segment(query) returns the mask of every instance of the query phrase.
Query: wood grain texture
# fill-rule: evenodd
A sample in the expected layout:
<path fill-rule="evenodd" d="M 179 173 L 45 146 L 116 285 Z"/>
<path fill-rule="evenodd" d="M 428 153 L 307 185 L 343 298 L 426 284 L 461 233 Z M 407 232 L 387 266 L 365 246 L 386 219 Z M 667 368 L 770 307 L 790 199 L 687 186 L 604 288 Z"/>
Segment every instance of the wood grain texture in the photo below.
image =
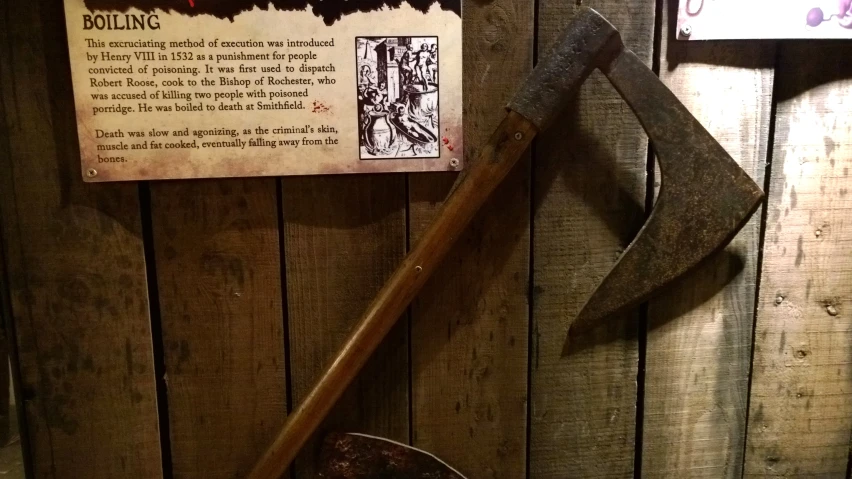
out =
<path fill-rule="evenodd" d="M 0 131 L 8 143 L 10 155 L 2 157 L 1 210 L 14 320 L 17 336 L 25 411 L 35 477 L 75 477 L 98 478 L 133 477 L 157 478 L 162 473 L 149 310 L 137 188 L 134 184 L 83 185 L 81 174 L 61 3 L 4 2 L 0 8 L 0 81 L 6 129 Z"/>
<path fill-rule="evenodd" d="M 168 396 L 172 467 L 175 477 L 221 478 L 244 477 L 286 416 L 286 376 L 276 181 L 271 179 L 161 182 L 151 185 L 151 204 Z"/>
<path fill-rule="evenodd" d="M 762 213 L 759 209 L 726 250 L 700 269 L 676 284 L 662 296 L 649 303 L 644 407 L 642 477 L 674 477 L 740 478 L 742 471 L 758 253 Z M 724 42 L 677 42 L 674 33 L 675 17 L 666 17 L 661 53 L 660 77 L 696 117 L 759 185 L 763 185 L 769 135 L 774 55 L 774 44 L 767 42 L 738 43 Z M 676 11 L 676 1 L 669 0 L 667 13 Z"/>
<path fill-rule="evenodd" d="M 469 477 L 496 478 L 516 478 L 525 477 L 528 339 L 529 319 L 527 297 L 529 270 L 529 159 L 526 153 L 471 223 L 412 305 L 412 404 L 414 445 L 432 452 Z M 532 68 L 534 2 L 511 0 L 497 0 L 490 3 L 464 2 L 464 80 L 465 96 L 464 141 L 467 159 L 475 159 L 486 140 L 505 115 L 504 106 Z M 417 241 L 434 217 L 457 176 L 450 174 L 410 175 L 411 242 Z"/>
<path fill-rule="evenodd" d="M 315 433 L 337 402 L 400 319 L 434 272 L 441 264 L 478 211 L 527 150 L 535 135 L 535 125 L 516 112 L 509 112 L 483 148 L 481 155 L 464 173 L 463 178 L 444 203 L 435 220 L 414 245 L 371 302 L 311 391 L 291 413 L 282 429 L 248 477 L 260 479 L 272 478 L 284 473 L 311 435 Z"/>
<path fill-rule="evenodd" d="M 289 178 L 282 180 L 288 310 L 292 388 L 295 405 L 308 393 L 372 299 L 405 254 L 406 240 L 405 213 L 405 176 L 398 174 L 350 177 L 332 176 L 309 178 Z M 315 478 L 318 440 L 324 432 L 331 430 L 367 433 L 408 443 L 408 324 L 403 320 L 398 323 L 329 416 L 322 430 L 303 450 L 296 462 L 298 479 Z"/>
<path fill-rule="evenodd" d="M 848 44 L 837 42 L 782 43 L 776 70 L 777 112 L 769 191 L 768 210 L 755 337 L 755 345 L 745 464 L 745 476 L 843 477 L 847 470 L 852 414 L 852 286 L 852 174 L 852 64 L 848 60 Z"/>
<path fill-rule="evenodd" d="M 0 444 L 7 445 L 17 432 L 11 429 L 11 425 L 15 423 L 11 417 L 16 411 L 15 407 L 10 408 L 13 404 L 13 398 L 11 389 L 12 381 L 10 366 L 13 357 L 11 327 L 11 318 L 9 301 L 7 297 L 8 285 L 4 256 L 0 245 L 0 365 L 5 367 L 0 367 Z M 0 142 L 0 156 L 5 153 L 5 149 Z M 0 119 L 0 128 L 4 128 L 4 122 Z M 0 244 L 3 245 L 2 234 L 0 234 Z M 2 232 L 2 223 L 0 223 L 0 233 Z M 4 112 L 0 110 L 0 117 Z"/>
<path fill-rule="evenodd" d="M 594 72 L 584 85 L 575 103 L 551 129 L 543 133 L 536 151 L 534 175 L 534 254 L 530 456 L 531 478 L 598 477 L 633 477 L 637 360 L 637 314 L 627 314 L 623 320 L 612 319 L 610 325 L 590 334 L 583 346 L 564 358 L 561 354 L 569 324 L 596 285 L 603 278 L 643 223 L 647 149 L 647 136 L 623 100 L 600 72 Z M 637 2 L 596 1 L 583 3 L 604 15 L 621 33 L 625 44 L 650 66 L 654 24 L 654 1 L 645 0 Z M 539 8 L 539 56 L 545 56 L 578 7 L 573 3 L 543 0 Z"/>
<path fill-rule="evenodd" d="M 0 319 L 3 329 L 3 338 L 9 357 L 13 395 L 11 399 L 16 403 L 11 424 L 18 430 L 21 463 L 16 468 L 29 477 L 34 476 L 25 416 L 25 408 L 18 406 L 24 404 L 21 393 L 20 368 L 19 356 L 17 348 L 16 329 L 13 317 L 8 262 L 5 256 L 12 248 L 4 237 L 7 224 L 3 219 L 3 210 L 15 209 L 15 205 L 3 196 L 14 190 L 11 174 L 0 174 Z M 5 106 L 6 92 L 2 87 L 3 82 L 10 78 L 4 70 L 9 64 L 0 61 L 0 167 L 9 169 L 10 165 L 6 159 L 11 159 L 10 130 Z M 7 37 L 0 33 L 0 51 L 7 52 Z M 14 246 L 15 250 L 20 254 L 20 246 Z M 4 423 L 2 433 L 6 436 L 6 427 Z M 0 20 L 0 25 L 5 26 Z"/>

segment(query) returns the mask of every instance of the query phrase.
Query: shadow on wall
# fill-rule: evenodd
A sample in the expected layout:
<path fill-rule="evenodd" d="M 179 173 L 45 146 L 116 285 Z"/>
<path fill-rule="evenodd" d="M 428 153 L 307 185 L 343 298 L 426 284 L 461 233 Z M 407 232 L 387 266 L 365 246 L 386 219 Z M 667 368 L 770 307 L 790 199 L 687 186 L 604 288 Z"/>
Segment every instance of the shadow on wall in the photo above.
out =
<path fill-rule="evenodd" d="M 658 293 L 663 295 L 675 288 L 679 291 L 697 291 L 701 293 L 684 300 L 670 303 L 674 306 L 655 315 L 653 325 L 649 325 L 649 329 L 655 329 L 660 328 L 674 319 L 683 317 L 692 310 L 697 308 L 712 298 L 737 276 L 743 271 L 745 264 L 743 257 L 728 250 L 724 250 L 717 253 L 701 264 L 696 269 Z M 615 333 L 622 329 L 612 326 L 604 328 L 600 328 L 588 334 L 570 338 L 569 356 L 602 344 L 605 344 L 622 338 Z M 627 339 L 637 339 L 638 328 L 625 328 L 629 333 Z M 611 318 L 613 322 L 630 320 L 623 315 Z M 712 287 L 708 287 L 707 280 L 708 276 L 714 278 Z M 700 282 L 701 287 L 693 284 Z"/>
<path fill-rule="evenodd" d="M 789 41 L 781 42 L 777 59 L 778 64 L 787 66 L 784 71 L 784 75 L 778 77 L 775 101 L 779 104 L 796 97 L 808 91 L 827 84 L 852 78 L 852 63 L 849 59 L 850 44 L 849 40 L 816 40 L 820 55 L 814 56 L 814 47 L 815 41 Z M 791 65 L 800 65 L 800 68 L 790 68 Z"/>
<path fill-rule="evenodd" d="M 678 0 L 667 0 L 667 6 L 667 43 L 664 47 L 668 71 L 673 71 L 680 63 L 698 63 L 714 65 L 759 69 L 772 68 L 773 64 L 766 62 L 772 56 L 761 53 L 764 48 L 770 48 L 775 44 L 776 40 L 750 40 L 746 42 L 735 40 L 694 41 L 677 40 Z"/>

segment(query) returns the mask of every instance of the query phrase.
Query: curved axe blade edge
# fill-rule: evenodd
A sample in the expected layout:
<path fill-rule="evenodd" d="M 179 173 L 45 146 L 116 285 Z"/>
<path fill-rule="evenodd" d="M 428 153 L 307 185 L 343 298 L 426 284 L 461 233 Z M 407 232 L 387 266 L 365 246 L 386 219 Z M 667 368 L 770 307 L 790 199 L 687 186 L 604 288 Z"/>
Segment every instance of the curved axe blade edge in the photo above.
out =
<path fill-rule="evenodd" d="M 597 327 L 605 318 L 642 302 L 725 247 L 746 223 L 762 201 L 764 194 L 758 186 L 650 69 L 632 52 L 625 48 L 608 64 L 601 69 L 635 113 L 649 137 L 657 158 L 662 180 L 659 196 L 648 220 L 610 272 L 592 294 L 570 327 L 568 339 Z M 567 353 L 569 341 L 565 342 L 563 354 Z"/>
<path fill-rule="evenodd" d="M 320 468 L 319 477 L 326 479 L 377 479 L 381 478 L 406 479 L 466 479 L 460 473 L 433 455 L 421 450 L 399 443 L 385 439 L 367 435 L 352 433 L 330 433 L 325 438 L 320 456 Z"/>

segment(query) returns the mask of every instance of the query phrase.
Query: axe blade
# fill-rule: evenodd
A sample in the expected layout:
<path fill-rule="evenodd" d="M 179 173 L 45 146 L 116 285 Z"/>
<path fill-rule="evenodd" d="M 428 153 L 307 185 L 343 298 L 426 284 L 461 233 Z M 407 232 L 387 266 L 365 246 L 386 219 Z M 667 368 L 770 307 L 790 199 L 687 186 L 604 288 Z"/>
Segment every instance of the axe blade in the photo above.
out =
<path fill-rule="evenodd" d="M 647 133 L 658 160 L 662 181 L 658 198 L 646 223 L 606 277 L 591 295 L 570 327 L 563 354 L 567 354 L 571 338 L 595 328 L 605 318 L 644 301 L 724 248 L 747 222 L 765 197 L 760 188 L 651 70 L 631 51 L 625 48 L 601 69 L 632 109 Z"/>
<path fill-rule="evenodd" d="M 424 451 L 382 438 L 354 433 L 331 433 L 325 438 L 320 456 L 320 470 L 319 477 L 326 479 L 378 479 L 383 478 L 392 479 L 466 479 L 460 473 L 436 457 Z"/>
<path fill-rule="evenodd" d="M 582 7 L 577 10 L 574 20 L 550 53 L 538 64 L 526 83 L 509 104 L 509 108 L 527 118 L 541 130 L 552 124 L 593 69 L 601 69 L 636 115 L 648 135 L 657 156 L 662 178 L 660 194 L 650 216 L 634 240 L 589 298 L 570 327 L 563 354 L 568 352 L 570 339 L 605 323 L 603 319 L 644 301 L 727 245 L 755 211 L 763 198 L 763 192 L 653 72 L 631 51 L 624 47 L 618 30 L 592 8 Z"/>

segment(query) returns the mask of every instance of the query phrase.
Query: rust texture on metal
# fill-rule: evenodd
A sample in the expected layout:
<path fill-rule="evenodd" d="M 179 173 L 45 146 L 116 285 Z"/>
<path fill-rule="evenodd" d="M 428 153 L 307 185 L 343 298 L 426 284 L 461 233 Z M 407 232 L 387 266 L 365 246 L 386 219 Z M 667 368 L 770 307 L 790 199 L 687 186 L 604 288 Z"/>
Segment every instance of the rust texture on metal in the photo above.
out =
<path fill-rule="evenodd" d="M 657 158 L 662 180 L 659 196 L 649 218 L 635 239 L 590 297 L 570 328 L 569 337 L 594 328 L 607 316 L 644 301 L 727 245 L 750 218 L 764 197 L 764 193 L 675 96 L 633 52 L 624 49 L 610 63 L 601 69 L 633 110 L 649 137 Z"/>
<path fill-rule="evenodd" d="M 540 61 L 510 102 L 507 108 L 520 114 L 536 125 L 539 130 L 544 129 L 562 113 L 576 94 L 582 84 L 592 71 L 604 63 L 621 48 L 622 44 L 618 30 L 598 13 L 588 8 L 581 8 L 572 23 L 546 57 Z"/>
<path fill-rule="evenodd" d="M 422 451 L 393 442 L 374 437 L 355 434 L 330 433 L 325 439 L 320 457 L 321 465 L 320 477 L 326 479 L 372 479 L 383 478 L 406 479 L 465 479 L 462 475 L 432 455 Z"/>

